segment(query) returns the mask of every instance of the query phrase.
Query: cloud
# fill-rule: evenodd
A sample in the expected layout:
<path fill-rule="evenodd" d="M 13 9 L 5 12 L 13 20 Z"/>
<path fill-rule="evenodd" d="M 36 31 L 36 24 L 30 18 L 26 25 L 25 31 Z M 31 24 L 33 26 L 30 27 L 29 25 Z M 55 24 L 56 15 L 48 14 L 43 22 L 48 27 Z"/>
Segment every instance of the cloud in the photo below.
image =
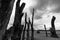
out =
<path fill-rule="evenodd" d="M 47 8 L 48 5 L 52 10 L 52 11 L 57 13 L 60 12 L 60 0 L 38 0 L 37 5 L 35 8 L 41 10 L 43 10 Z M 53 8 L 52 9 L 52 7 L 53 7 Z"/>
<path fill-rule="evenodd" d="M 37 0 L 37 4 L 35 8 L 37 9 L 41 9 L 45 7 L 46 5 L 47 7 L 48 1 L 49 0 Z"/>

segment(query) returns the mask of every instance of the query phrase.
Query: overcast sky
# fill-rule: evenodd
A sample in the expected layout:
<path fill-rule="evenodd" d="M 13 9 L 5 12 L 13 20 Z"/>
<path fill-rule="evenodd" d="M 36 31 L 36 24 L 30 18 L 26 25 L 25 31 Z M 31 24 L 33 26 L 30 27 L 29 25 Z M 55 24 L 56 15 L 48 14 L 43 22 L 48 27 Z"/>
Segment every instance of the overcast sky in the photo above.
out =
<path fill-rule="evenodd" d="M 51 19 L 53 15 L 56 17 L 55 24 L 56 29 L 60 29 L 60 0 L 21 0 L 21 3 L 24 2 L 26 3 L 26 5 L 23 11 L 23 12 L 27 12 L 29 18 L 30 17 L 31 18 L 33 7 L 35 9 L 34 16 L 34 27 L 36 30 L 39 29 L 44 29 L 44 23 L 46 26 L 48 30 L 51 26 Z M 22 25 L 24 22 L 24 15 L 22 19 Z M 14 16 L 14 13 L 13 14 Z M 10 23 L 11 25 L 11 22 Z"/>

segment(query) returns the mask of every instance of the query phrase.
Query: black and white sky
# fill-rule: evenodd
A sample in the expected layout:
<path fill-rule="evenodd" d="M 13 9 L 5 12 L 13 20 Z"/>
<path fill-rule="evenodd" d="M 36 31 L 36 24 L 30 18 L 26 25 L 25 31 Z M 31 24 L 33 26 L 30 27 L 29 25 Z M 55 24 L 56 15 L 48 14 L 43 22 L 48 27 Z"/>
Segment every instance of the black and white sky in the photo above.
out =
<path fill-rule="evenodd" d="M 55 16 L 56 17 L 55 24 L 55 28 L 58 30 L 60 30 L 60 0 L 21 0 L 21 4 L 20 5 L 24 2 L 26 3 L 26 5 L 23 11 L 24 13 L 27 12 L 28 16 L 28 18 L 29 16 L 31 20 L 31 18 L 33 7 L 35 9 L 34 14 L 34 27 L 36 30 L 39 29 L 44 29 L 44 23 L 46 26 L 48 30 L 51 26 L 51 22 L 52 16 Z M 14 14 L 14 12 L 15 8 L 12 13 L 11 20 L 13 20 Z M 22 25 L 24 22 L 24 15 L 22 19 Z M 10 21 L 10 25 L 12 25 L 12 23 L 14 22 Z M 16 6 L 15 4 L 14 8 Z M 17 1 L 18 0 L 16 0 L 16 1 Z M 15 3 L 16 3 L 16 2 L 15 1 Z"/>

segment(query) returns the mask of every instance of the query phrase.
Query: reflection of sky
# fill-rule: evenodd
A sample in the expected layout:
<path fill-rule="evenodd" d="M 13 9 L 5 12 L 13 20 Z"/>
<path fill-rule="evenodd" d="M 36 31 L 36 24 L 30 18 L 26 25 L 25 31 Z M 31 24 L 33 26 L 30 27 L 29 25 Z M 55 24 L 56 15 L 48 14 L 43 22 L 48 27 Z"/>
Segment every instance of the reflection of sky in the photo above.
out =
<path fill-rule="evenodd" d="M 28 16 L 31 17 L 32 12 L 32 8 L 36 8 L 35 9 L 34 22 L 34 28 L 37 29 L 44 29 L 43 25 L 45 24 L 47 27 L 48 30 L 51 26 L 51 22 L 50 24 L 52 16 L 54 15 L 56 18 L 55 24 L 57 30 L 58 29 L 59 29 L 60 24 L 59 26 L 60 22 L 60 0 L 22 0 L 21 3 L 24 2 L 26 3 L 26 5 L 23 11 L 23 12 L 27 12 Z M 23 21 L 24 17 L 23 15 L 23 18 L 22 21 L 23 19 L 22 23 L 24 23 L 24 19 Z M 42 26 L 41 27 L 41 25 L 42 25 Z"/>

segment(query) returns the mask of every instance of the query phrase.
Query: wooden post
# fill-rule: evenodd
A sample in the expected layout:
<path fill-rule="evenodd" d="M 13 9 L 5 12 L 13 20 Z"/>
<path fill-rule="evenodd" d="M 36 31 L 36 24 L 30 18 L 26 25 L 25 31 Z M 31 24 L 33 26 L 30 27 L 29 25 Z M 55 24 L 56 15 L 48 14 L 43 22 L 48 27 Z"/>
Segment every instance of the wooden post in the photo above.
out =
<path fill-rule="evenodd" d="M 34 32 L 33 23 L 34 19 L 33 21 L 34 17 L 34 9 L 33 7 L 32 19 L 31 29 L 32 31 L 32 38 L 31 36 L 32 39 L 30 40 L 34 40 Z"/>
<path fill-rule="evenodd" d="M 48 36 L 46 26 L 45 24 L 44 26 L 46 34 L 46 38 Z"/>
<path fill-rule="evenodd" d="M 25 33 L 26 29 L 27 19 L 27 13 L 25 13 L 25 26 L 23 30 L 23 33 L 22 40 L 26 39 L 25 38 Z"/>
<path fill-rule="evenodd" d="M 29 33 L 30 35 L 29 30 L 30 25 L 29 22 L 30 18 L 28 18 L 28 22 L 27 31 L 27 40 L 29 40 Z"/>
<path fill-rule="evenodd" d="M 21 34 L 23 29 L 21 23 L 21 21 L 23 14 L 22 12 L 25 6 L 25 3 L 22 3 L 21 7 L 20 4 L 20 0 L 17 0 L 16 7 L 15 17 L 13 25 L 14 29 L 13 37 L 16 35 L 18 35 L 19 38 L 15 38 L 15 39 L 19 39 L 20 40 L 21 38 Z"/>

